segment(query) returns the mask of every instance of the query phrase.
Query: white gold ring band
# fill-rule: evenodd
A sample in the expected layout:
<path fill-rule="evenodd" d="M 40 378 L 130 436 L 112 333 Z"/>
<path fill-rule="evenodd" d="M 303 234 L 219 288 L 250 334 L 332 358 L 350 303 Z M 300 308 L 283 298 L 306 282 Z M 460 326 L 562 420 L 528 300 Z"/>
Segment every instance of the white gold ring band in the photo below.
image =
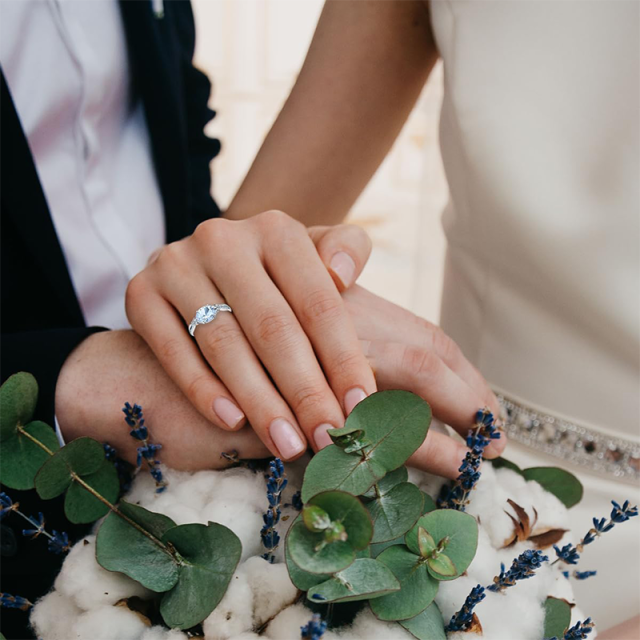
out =
<path fill-rule="evenodd" d="M 226 304 L 210 304 L 201 307 L 197 310 L 195 315 L 189 326 L 189 334 L 193 337 L 197 326 L 203 324 L 207 324 L 213 321 L 216 317 L 219 311 L 233 312 L 230 306 Z"/>

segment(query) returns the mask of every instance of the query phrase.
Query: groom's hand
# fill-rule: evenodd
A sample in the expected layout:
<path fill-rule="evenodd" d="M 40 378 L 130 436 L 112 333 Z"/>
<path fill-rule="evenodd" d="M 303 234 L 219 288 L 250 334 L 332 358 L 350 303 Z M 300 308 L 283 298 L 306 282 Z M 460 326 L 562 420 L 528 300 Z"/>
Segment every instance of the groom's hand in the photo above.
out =
<path fill-rule="evenodd" d="M 430 403 L 435 417 L 448 424 L 464 437 L 473 425 L 476 410 L 488 406 L 496 416 L 499 409 L 498 400 L 480 373 L 464 356 L 458 346 L 438 327 L 406 310 L 375 295 L 356 285 L 343 295 L 365 353 L 375 373 L 379 389 L 406 389 L 419 395 Z M 411 464 L 446 477 L 456 477 L 466 450 L 464 444 L 441 433 L 430 432 L 424 444 L 410 460 Z M 497 457 L 506 445 L 504 434 L 502 438 L 491 443 L 486 452 L 488 458 Z"/>
<path fill-rule="evenodd" d="M 369 256 L 370 243 L 364 231 L 346 225 L 309 231 L 300 223 L 279 211 L 269 211 L 238 222 L 219 218 L 202 223 L 191 236 L 160 249 L 154 260 L 129 283 L 126 300 L 127 313 L 133 328 L 142 336 L 174 382 L 206 420 L 224 429 L 239 429 L 247 420 L 270 451 L 284 459 L 294 459 L 329 428 L 341 427 L 353 406 L 376 389 L 375 380 L 339 292 L 352 284 Z M 229 304 L 234 313 L 222 312 L 210 323 L 196 327 L 194 340 L 186 329 L 200 306 L 223 303 Z"/>
<path fill-rule="evenodd" d="M 120 456 L 135 463 L 137 442 L 129 435 L 129 428 L 125 423 L 121 409 L 125 402 L 138 403 L 143 407 L 152 441 L 163 445 L 159 458 L 173 468 L 189 470 L 218 468 L 228 466 L 228 461 L 220 454 L 236 450 L 240 458 L 257 458 L 269 456 L 269 452 L 250 428 L 235 432 L 220 429 L 205 419 L 193 406 L 171 380 L 142 338 L 132 331 L 107 331 L 94 334 L 82 342 L 68 357 L 60 373 L 56 389 L 56 415 L 66 441 L 82 436 L 88 436 L 116 447 Z"/>

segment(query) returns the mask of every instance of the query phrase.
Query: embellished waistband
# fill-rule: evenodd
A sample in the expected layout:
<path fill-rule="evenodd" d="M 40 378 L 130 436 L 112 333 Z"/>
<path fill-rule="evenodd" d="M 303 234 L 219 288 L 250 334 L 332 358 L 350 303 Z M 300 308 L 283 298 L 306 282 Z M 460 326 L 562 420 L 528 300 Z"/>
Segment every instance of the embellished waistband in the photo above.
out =
<path fill-rule="evenodd" d="M 528 447 L 566 461 L 586 470 L 606 475 L 614 479 L 634 483 L 640 482 L 640 444 L 634 441 L 610 436 L 594 429 L 529 407 L 502 394 L 496 393 L 502 409 L 503 428 L 509 438 Z"/>

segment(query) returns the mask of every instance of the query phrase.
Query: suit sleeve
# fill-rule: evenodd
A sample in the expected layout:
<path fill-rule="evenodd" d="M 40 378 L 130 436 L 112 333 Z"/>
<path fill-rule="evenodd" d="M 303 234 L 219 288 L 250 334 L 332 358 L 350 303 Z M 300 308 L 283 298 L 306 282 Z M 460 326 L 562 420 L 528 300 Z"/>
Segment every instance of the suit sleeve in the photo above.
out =
<path fill-rule="evenodd" d="M 186 118 L 190 176 L 189 186 L 190 192 L 189 196 L 193 218 L 198 222 L 220 215 L 220 210 L 211 195 L 211 160 L 220 153 L 221 145 L 220 140 L 206 136 L 205 127 L 217 114 L 208 106 L 212 88 L 211 82 L 204 72 L 194 66 L 193 59 L 195 48 L 195 24 L 190 1 L 172 4 L 176 11 L 176 30 L 180 51 L 180 65 L 182 73 L 182 96 Z"/>

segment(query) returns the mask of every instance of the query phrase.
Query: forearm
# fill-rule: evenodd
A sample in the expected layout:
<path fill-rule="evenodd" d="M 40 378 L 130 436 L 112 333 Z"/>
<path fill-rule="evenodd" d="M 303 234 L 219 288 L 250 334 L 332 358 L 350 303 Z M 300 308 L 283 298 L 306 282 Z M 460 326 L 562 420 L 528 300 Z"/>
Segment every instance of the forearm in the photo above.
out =
<path fill-rule="evenodd" d="M 415 0 L 403 2 L 384 0 L 349 2 L 329 0 L 325 5 L 306 59 L 295 86 L 260 150 L 248 174 L 225 215 L 235 219 L 246 218 L 266 209 L 281 209 L 308 225 L 337 223 L 342 220 L 389 150 L 414 105 L 437 58 L 425 2 Z"/>

